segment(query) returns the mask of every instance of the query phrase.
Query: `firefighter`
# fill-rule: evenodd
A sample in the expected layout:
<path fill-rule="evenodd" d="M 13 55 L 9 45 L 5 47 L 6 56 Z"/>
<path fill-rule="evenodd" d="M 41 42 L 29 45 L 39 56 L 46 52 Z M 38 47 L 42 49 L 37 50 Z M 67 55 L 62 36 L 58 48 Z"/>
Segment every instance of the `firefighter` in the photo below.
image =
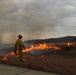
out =
<path fill-rule="evenodd" d="M 24 37 L 20 34 L 19 33 L 18 38 L 15 44 L 15 53 L 17 56 L 17 60 L 22 61 L 24 61 L 22 59 L 23 55 L 22 50 L 25 49 L 24 42 L 23 44 L 22 37 Z"/>

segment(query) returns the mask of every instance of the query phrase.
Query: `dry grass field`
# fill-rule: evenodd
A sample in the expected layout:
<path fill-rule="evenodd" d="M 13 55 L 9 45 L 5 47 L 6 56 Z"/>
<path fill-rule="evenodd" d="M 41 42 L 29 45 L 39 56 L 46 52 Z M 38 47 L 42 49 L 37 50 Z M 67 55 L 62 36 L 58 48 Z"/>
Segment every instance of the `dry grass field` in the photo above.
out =
<path fill-rule="evenodd" d="M 32 69 L 37 70 L 49 72 L 57 74 L 66 75 L 76 75 L 76 47 L 62 47 L 62 50 L 60 51 L 52 52 L 38 56 L 35 56 L 28 53 L 28 52 L 23 54 L 23 58 L 25 59 L 25 62 L 20 62 L 16 60 L 15 56 L 11 57 L 10 58 L 9 56 L 7 61 L 3 60 L 1 60 L 2 58 L 0 60 L 0 63 L 2 63 L 16 66 L 21 67 Z"/>

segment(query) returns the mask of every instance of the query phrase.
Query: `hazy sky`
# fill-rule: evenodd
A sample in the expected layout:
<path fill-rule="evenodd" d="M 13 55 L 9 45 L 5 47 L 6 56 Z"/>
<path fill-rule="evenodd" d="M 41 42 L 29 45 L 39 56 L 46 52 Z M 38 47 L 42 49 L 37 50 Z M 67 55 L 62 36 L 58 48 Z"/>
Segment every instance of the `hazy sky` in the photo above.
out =
<path fill-rule="evenodd" d="M 23 36 L 23 40 L 36 39 L 42 39 L 55 37 L 59 37 L 72 35 L 76 35 L 76 0 L 0 0 L 0 43 L 14 43 L 17 38 L 17 36 L 20 32 L 24 37 Z"/>

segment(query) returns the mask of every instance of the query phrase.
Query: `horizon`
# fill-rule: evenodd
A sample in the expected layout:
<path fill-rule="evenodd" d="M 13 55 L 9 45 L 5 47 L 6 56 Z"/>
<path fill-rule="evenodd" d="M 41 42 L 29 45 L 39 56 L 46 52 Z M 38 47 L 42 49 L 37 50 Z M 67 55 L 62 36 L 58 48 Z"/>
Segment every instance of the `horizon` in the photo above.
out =
<path fill-rule="evenodd" d="M 60 36 L 62 37 L 51 38 L 39 39 L 35 39 L 23 40 L 23 42 L 36 40 L 44 40 L 55 39 L 59 39 L 69 37 L 76 37 L 76 36 Z M 10 45 L 8 44 L 12 45 L 15 43 L 5 43 L 1 44 L 0 42 L 0 45 Z"/>

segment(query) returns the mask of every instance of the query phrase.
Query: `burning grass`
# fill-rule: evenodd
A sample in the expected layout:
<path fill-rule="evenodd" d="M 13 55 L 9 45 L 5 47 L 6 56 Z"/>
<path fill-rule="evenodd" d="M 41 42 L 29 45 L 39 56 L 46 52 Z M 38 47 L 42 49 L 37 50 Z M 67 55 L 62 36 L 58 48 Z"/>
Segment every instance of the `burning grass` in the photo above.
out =
<path fill-rule="evenodd" d="M 8 53 L 7 55 L 9 56 L 5 57 L 8 59 L 4 60 L 6 59 L 2 60 L 3 58 L 2 56 L 0 59 L 0 63 L 3 63 L 16 66 L 27 68 L 30 68 L 31 69 L 44 71 L 54 73 L 64 75 L 76 75 L 76 47 L 72 47 L 71 45 L 69 46 L 62 46 L 61 44 L 60 48 L 62 49 L 55 52 L 50 52 L 46 54 L 43 54 L 39 56 L 35 56 L 28 53 L 30 52 L 26 52 L 23 54 L 23 58 L 25 61 L 24 62 L 20 62 L 16 60 L 16 56 Z"/>

